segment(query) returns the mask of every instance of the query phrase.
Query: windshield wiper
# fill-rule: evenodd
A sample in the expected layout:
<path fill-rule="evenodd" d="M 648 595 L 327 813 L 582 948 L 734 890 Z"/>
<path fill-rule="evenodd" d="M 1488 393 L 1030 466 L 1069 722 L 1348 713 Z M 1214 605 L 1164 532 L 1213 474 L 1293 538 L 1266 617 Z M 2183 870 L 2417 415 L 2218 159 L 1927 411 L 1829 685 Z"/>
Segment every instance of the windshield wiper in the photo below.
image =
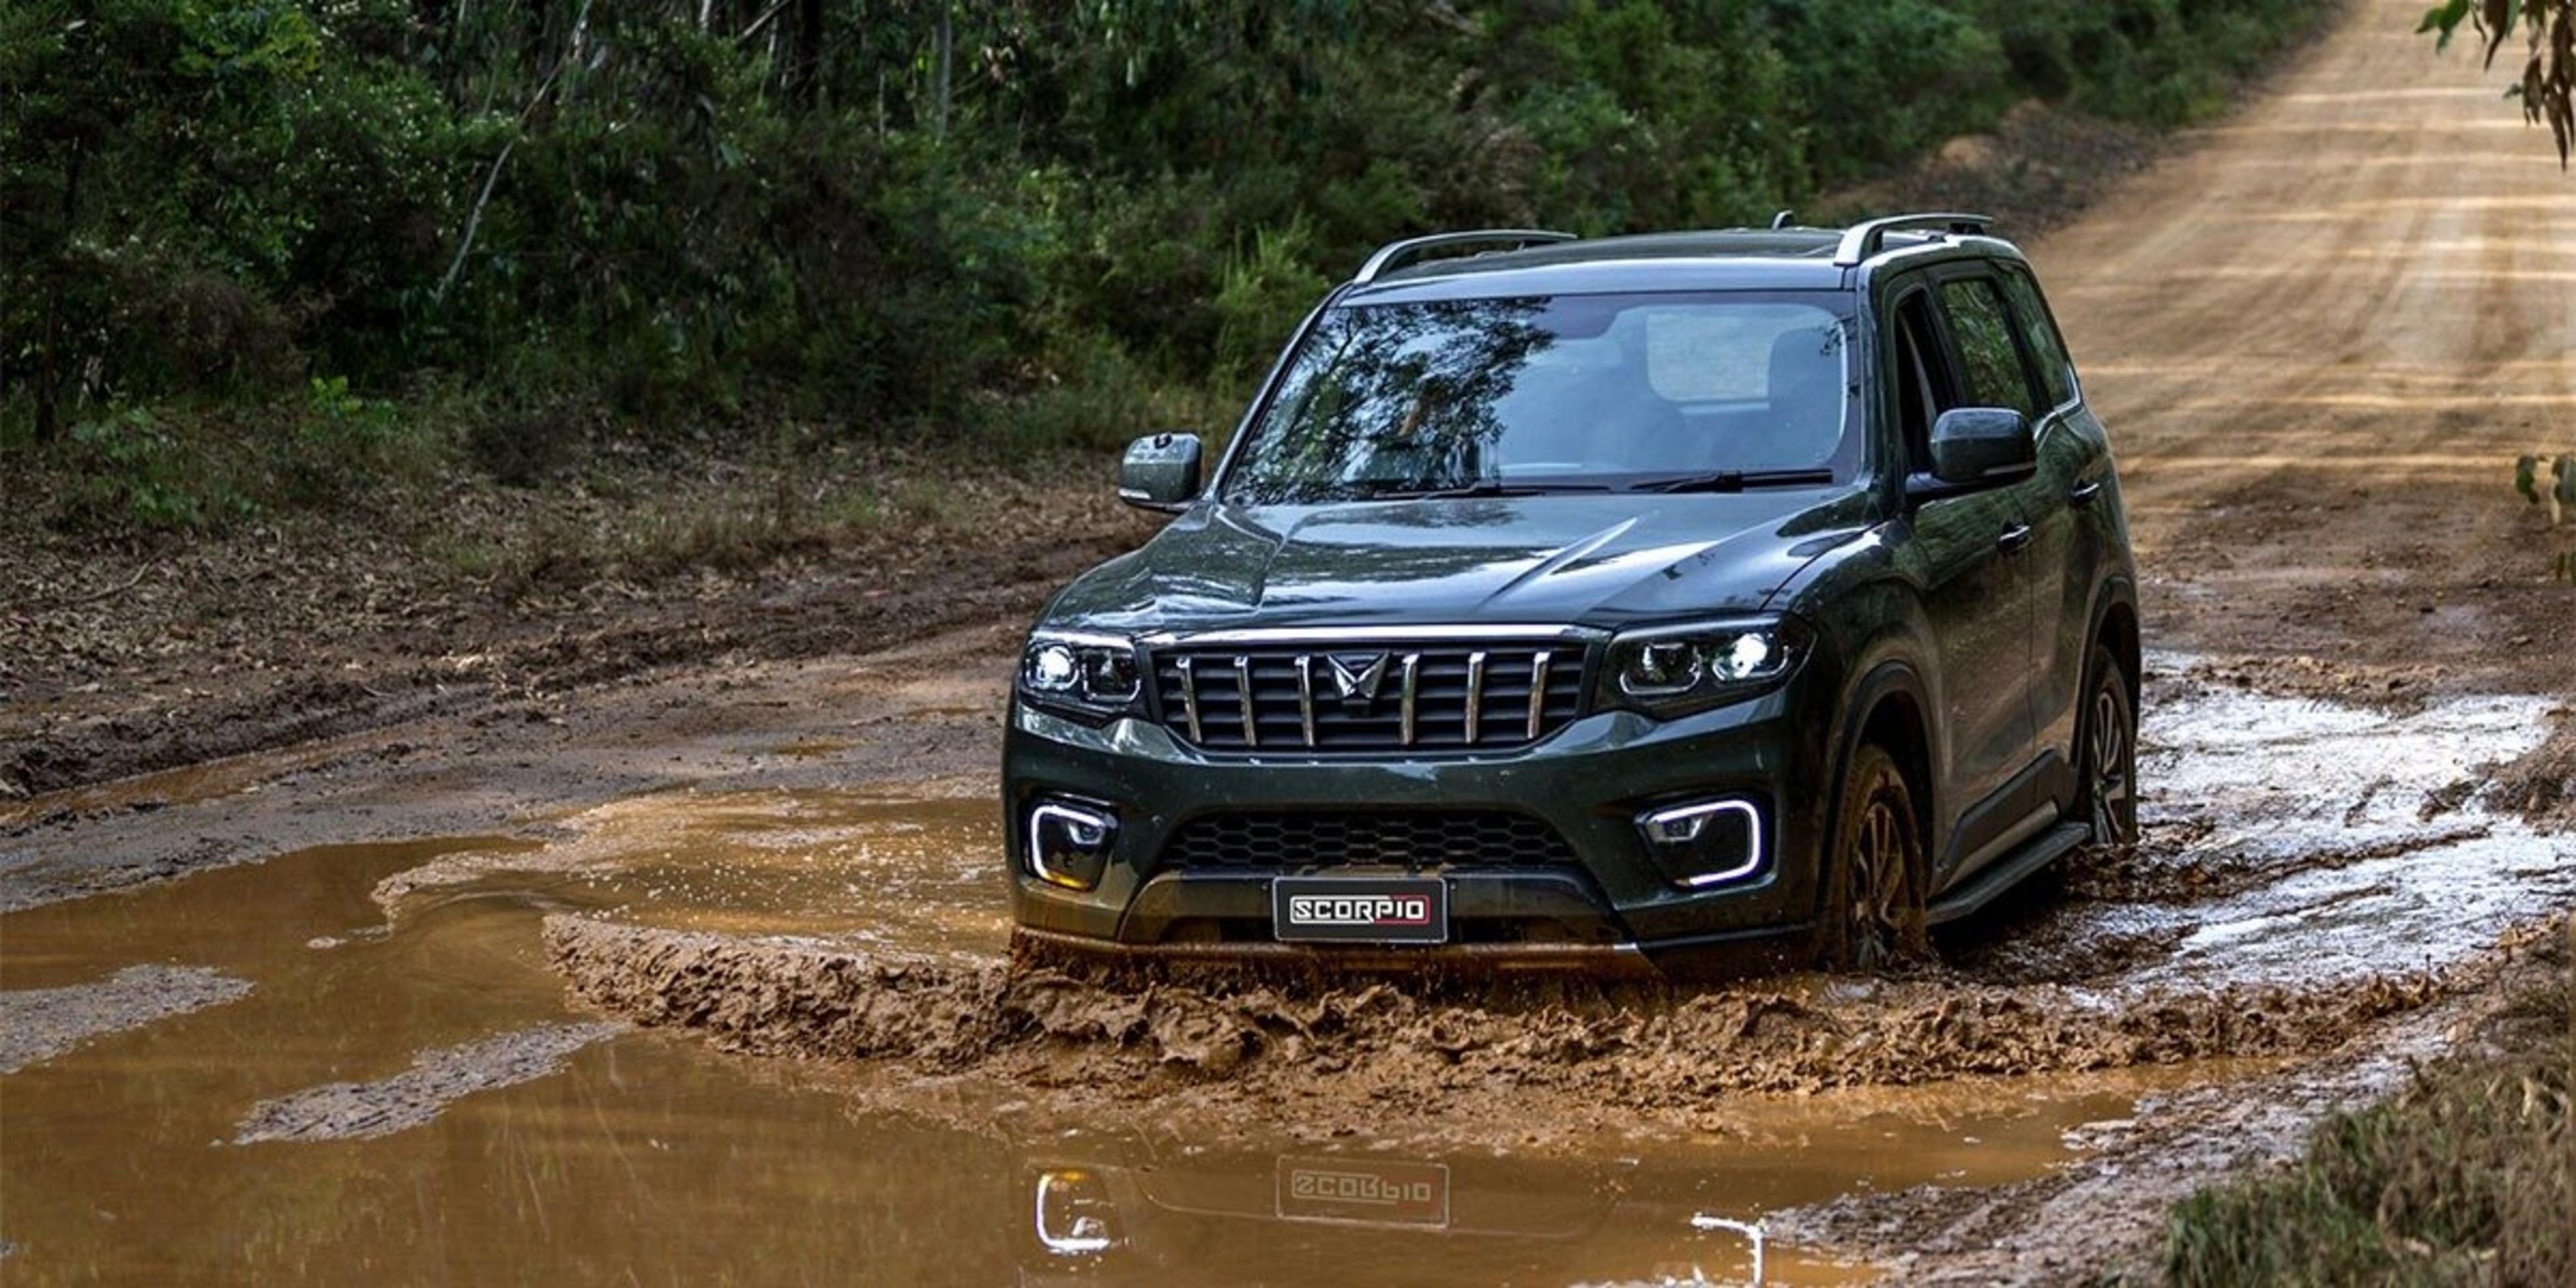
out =
<path fill-rule="evenodd" d="M 1669 492 L 1738 492 L 1754 488 L 1821 485 L 1835 482 L 1834 472 L 1828 469 L 1811 468 L 1807 469 L 1727 470 L 1651 481 L 1633 486 L 1632 491 Z"/>
<path fill-rule="evenodd" d="M 1569 491 L 1610 491 L 1607 484 L 1561 482 L 1512 484 L 1491 477 L 1452 487 L 1372 492 L 1365 495 L 1365 500 L 1407 500 L 1530 496 Z"/>

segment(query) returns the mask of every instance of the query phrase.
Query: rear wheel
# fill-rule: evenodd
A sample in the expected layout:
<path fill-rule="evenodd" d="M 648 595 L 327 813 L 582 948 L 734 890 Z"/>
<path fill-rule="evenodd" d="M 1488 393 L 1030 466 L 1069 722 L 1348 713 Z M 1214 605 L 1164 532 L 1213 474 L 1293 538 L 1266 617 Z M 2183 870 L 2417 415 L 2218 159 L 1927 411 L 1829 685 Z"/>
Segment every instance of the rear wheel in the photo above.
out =
<path fill-rule="evenodd" d="M 1927 947 L 1924 844 L 1911 786 L 1893 756 L 1877 745 L 1858 748 L 1847 770 L 1840 799 L 1830 873 L 1824 941 L 1827 964 L 1836 969 L 1872 971 L 1925 954 Z"/>
<path fill-rule="evenodd" d="M 2136 754 L 2136 711 L 2127 680 L 2118 663 L 2108 650 L 2097 645 L 2093 651 L 2078 738 L 2082 815 L 2091 829 L 2091 844 L 2102 849 L 2132 846 L 2138 841 Z"/>

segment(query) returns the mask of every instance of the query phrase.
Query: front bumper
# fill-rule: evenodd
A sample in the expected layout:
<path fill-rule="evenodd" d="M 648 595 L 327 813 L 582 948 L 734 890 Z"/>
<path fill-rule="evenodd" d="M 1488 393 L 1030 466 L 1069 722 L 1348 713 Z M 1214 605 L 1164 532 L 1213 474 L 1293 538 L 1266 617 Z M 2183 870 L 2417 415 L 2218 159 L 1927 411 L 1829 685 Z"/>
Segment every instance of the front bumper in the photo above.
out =
<path fill-rule="evenodd" d="M 1015 703 L 1006 737 L 1004 775 L 1013 910 L 1018 925 L 1039 943 L 1169 957 L 1324 957 L 1340 962 L 1420 962 L 1427 955 L 1592 966 L 1809 931 L 1819 897 L 1818 855 L 1827 812 L 1829 691 L 1812 665 L 1783 688 L 1744 702 L 1664 723 L 1626 712 L 1594 712 L 1534 745 L 1508 752 L 1394 758 L 1200 752 L 1150 720 L 1120 719 L 1096 728 Z M 1164 862 L 1167 842 L 1193 818 L 1230 811 L 1506 810 L 1543 819 L 1568 843 L 1576 862 L 1541 866 L 1455 864 L 1432 869 L 1449 882 L 1452 942 L 1439 948 L 1282 945 L 1270 931 L 1270 878 L 1298 870 L 1358 876 L 1406 869 L 1185 868 Z M 1635 824 L 1640 811 L 1715 796 L 1753 800 L 1761 806 L 1765 863 L 1743 879 L 1703 890 L 1678 886 L 1654 860 Z M 1114 808 L 1120 829 L 1097 887 L 1075 892 L 1037 879 L 1028 861 L 1030 809 L 1052 795 Z"/>

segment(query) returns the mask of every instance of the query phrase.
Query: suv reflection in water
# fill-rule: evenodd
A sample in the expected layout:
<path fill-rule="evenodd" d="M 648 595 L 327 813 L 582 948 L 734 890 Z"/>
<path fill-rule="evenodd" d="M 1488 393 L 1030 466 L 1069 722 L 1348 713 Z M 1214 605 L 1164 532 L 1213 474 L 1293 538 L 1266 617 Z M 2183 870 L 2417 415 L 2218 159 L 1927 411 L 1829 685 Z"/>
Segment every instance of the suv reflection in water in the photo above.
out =
<path fill-rule="evenodd" d="M 1032 1157 L 1017 1218 L 1025 1231 L 1022 1284 L 1155 1281 L 1244 1283 L 1285 1276 L 1304 1283 L 1495 1283 L 1531 1277 L 1692 1284 L 1762 1283 L 1767 1249 L 1758 1223 L 1708 1215 L 1677 1200 L 1648 1197 L 1690 1195 L 1705 1177 L 1656 1173 L 1635 1162 L 1556 1163 L 1480 1157 L 1434 1160 L 1363 1154 L 1197 1153 L 1174 1158 L 1064 1155 Z"/>

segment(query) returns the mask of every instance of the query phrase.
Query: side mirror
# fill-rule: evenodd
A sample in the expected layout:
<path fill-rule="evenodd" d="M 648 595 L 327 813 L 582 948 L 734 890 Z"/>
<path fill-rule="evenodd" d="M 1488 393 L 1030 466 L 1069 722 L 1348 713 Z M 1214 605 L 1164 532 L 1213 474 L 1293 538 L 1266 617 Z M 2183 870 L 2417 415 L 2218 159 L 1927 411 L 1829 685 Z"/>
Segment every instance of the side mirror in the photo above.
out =
<path fill-rule="evenodd" d="M 1201 491 L 1203 451 L 1201 440 L 1195 434 L 1163 433 L 1138 438 L 1130 444 L 1123 459 L 1118 488 L 1119 500 L 1137 508 L 1177 514 Z"/>
<path fill-rule="evenodd" d="M 1975 486 L 2009 481 L 2026 476 L 2037 468 L 2036 442 L 2028 417 L 2014 409 L 1966 406 L 1943 413 L 1934 425 L 1930 438 L 1931 472 L 1940 483 L 1956 486 Z"/>

